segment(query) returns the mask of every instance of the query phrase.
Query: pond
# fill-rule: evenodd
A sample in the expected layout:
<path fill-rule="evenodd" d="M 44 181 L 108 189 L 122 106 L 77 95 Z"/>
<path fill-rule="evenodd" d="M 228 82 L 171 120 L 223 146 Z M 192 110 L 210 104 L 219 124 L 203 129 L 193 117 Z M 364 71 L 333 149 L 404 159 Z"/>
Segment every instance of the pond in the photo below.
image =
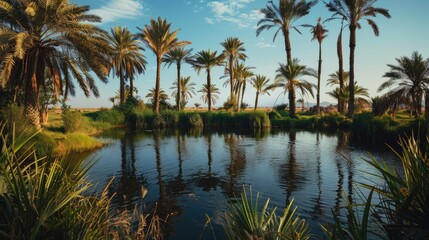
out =
<path fill-rule="evenodd" d="M 157 202 L 157 213 L 162 217 L 169 216 L 166 231 L 169 239 L 224 239 L 222 220 L 229 199 L 239 195 L 244 186 L 252 186 L 253 192 L 260 192 L 263 199 L 270 198 L 273 205 L 281 209 L 293 199 L 300 215 L 309 221 L 313 233 L 318 235 L 323 234 L 318 224 L 333 221 L 332 210 L 337 214 L 343 211 L 340 207 L 345 205 L 345 196 L 355 196 L 354 189 L 361 183 L 373 181 L 367 173 L 374 171 L 363 159 L 370 159 L 369 154 L 378 159 L 384 159 L 390 164 L 400 164 L 386 148 L 369 150 L 352 143 L 347 132 L 325 133 L 302 131 L 287 131 L 211 132 L 196 129 L 189 131 L 170 130 L 158 131 L 128 132 L 120 130 L 105 134 L 102 138 L 109 139 L 110 144 L 90 155 L 87 159 L 99 159 L 89 173 L 89 179 L 96 184 L 96 190 L 101 191 L 110 180 L 114 178 L 109 190 L 116 193 L 114 200 L 115 207 L 133 209 L 135 205 L 143 203 L 150 212 Z M 142 203 L 141 194 L 142 187 L 149 192 Z M 212 220 L 205 226 L 208 215 Z"/>

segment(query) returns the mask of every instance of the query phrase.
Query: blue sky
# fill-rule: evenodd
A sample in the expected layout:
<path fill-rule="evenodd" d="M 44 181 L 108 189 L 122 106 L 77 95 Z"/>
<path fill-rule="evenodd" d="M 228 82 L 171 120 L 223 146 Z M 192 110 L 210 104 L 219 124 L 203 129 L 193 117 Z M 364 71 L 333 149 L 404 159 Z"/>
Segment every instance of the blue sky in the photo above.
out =
<path fill-rule="evenodd" d="M 248 58 L 244 64 L 254 67 L 254 73 L 265 75 L 273 81 L 279 63 L 284 63 L 286 58 L 282 36 L 280 34 L 273 43 L 274 30 L 263 32 L 256 38 L 256 25 L 260 16 L 258 9 L 263 8 L 267 1 L 263 0 L 98 0 L 71 0 L 75 4 L 90 5 L 92 12 L 104 18 L 99 26 L 108 31 L 114 26 L 128 27 L 131 32 L 138 32 L 137 27 L 142 28 L 152 18 L 163 17 L 172 23 L 172 29 L 181 29 L 178 36 L 181 40 L 191 41 L 194 52 L 208 49 L 222 51 L 220 43 L 228 37 L 237 37 L 244 42 Z M 357 84 L 369 89 L 371 96 L 379 95 L 376 90 L 384 80 L 382 76 L 388 69 L 387 64 L 394 64 L 397 57 L 409 55 L 414 51 L 419 51 L 425 58 L 429 58 L 429 32 L 426 25 L 429 21 L 429 0 L 378 0 L 375 6 L 387 8 L 392 16 L 391 20 L 380 16 L 375 19 L 380 29 L 380 36 L 376 37 L 366 23 L 362 22 L 363 28 L 357 32 L 356 64 L 355 68 Z M 329 74 L 337 71 L 336 42 L 340 26 L 339 22 L 333 21 L 325 24 L 329 31 L 328 36 L 323 43 L 323 62 L 321 92 L 321 101 L 336 102 L 325 93 L 332 89 L 325 84 Z M 300 59 L 301 64 L 317 69 L 318 43 L 312 40 L 308 29 L 301 28 L 302 35 L 296 32 L 291 33 L 292 57 Z M 77 91 L 77 96 L 68 103 L 74 107 L 111 107 L 108 98 L 113 96 L 119 87 L 119 80 L 111 75 L 108 85 L 98 81 L 100 97 L 85 98 L 81 91 Z M 149 49 L 145 53 L 148 63 L 146 73 L 137 77 L 135 85 L 138 89 L 138 95 L 144 98 L 150 88 L 154 88 L 156 70 L 155 57 Z M 319 16 L 325 19 L 331 16 L 321 0 L 318 5 L 311 10 L 310 14 L 297 21 L 294 25 L 315 24 Z M 214 68 L 212 81 L 221 91 L 220 99 L 215 106 L 221 106 L 229 94 L 229 89 L 223 87 L 224 79 L 219 79 L 224 73 L 224 67 Z M 176 75 L 176 67 L 162 67 L 161 78 L 161 86 L 169 95 L 172 91 L 171 87 Z M 206 79 L 204 71 L 199 76 L 190 66 L 184 65 L 182 72 L 182 76 L 191 76 L 192 82 L 196 83 L 198 91 Z M 260 97 L 260 106 L 272 107 L 282 90 L 276 90 L 271 96 L 265 95 Z M 343 35 L 344 58 L 345 69 L 348 69 L 348 28 Z M 244 101 L 252 106 L 255 98 L 255 90 L 248 84 Z M 196 102 L 204 105 L 198 92 L 186 106 L 193 106 Z M 287 97 L 280 96 L 276 103 L 287 102 Z M 316 83 L 316 79 L 309 78 L 308 81 Z M 316 102 L 311 97 L 308 102 Z M 173 97 L 169 102 L 174 102 Z"/>

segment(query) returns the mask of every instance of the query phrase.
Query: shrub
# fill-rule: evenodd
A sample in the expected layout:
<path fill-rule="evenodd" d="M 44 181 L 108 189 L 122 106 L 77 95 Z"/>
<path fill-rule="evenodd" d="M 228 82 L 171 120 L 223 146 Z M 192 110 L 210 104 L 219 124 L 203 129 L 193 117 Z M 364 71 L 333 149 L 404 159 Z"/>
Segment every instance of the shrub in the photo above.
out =
<path fill-rule="evenodd" d="M 274 107 L 273 109 L 277 111 L 284 111 L 288 108 L 288 104 L 287 104 L 283 103 L 285 104 L 281 104 L 274 106 Z"/>
<path fill-rule="evenodd" d="M 85 115 L 90 117 L 95 121 L 109 123 L 113 125 L 119 125 L 124 124 L 125 119 L 125 115 L 123 112 L 116 109 L 104 109 L 99 111 L 86 114 Z"/>
<path fill-rule="evenodd" d="M 80 111 L 65 110 L 62 114 L 62 119 L 64 124 L 64 128 L 65 132 L 74 132 L 78 130 L 82 126 L 84 119 L 83 120 L 83 115 Z"/>
<path fill-rule="evenodd" d="M 237 103 L 235 98 L 233 98 L 229 97 L 225 103 L 224 101 L 223 108 L 224 109 L 228 111 L 229 110 L 235 109 L 237 107 Z"/>
<path fill-rule="evenodd" d="M 282 116 L 275 110 L 273 110 L 269 112 L 269 118 L 272 119 L 280 119 Z"/>
<path fill-rule="evenodd" d="M 163 128 L 167 126 L 167 125 L 161 114 L 155 114 L 152 121 L 152 127 L 155 128 Z"/>
<path fill-rule="evenodd" d="M 193 127 L 202 127 L 204 126 L 203 121 L 201 117 L 198 113 L 194 112 L 195 113 L 188 114 L 188 126 Z"/>
<path fill-rule="evenodd" d="M 240 106 L 241 109 L 244 110 L 248 108 L 249 106 L 249 104 L 242 102 Z"/>
<path fill-rule="evenodd" d="M 159 114 L 162 116 L 163 121 L 164 121 L 166 126 L 172 127 L 176 127 L 179 125 L 180 119 L 180 112 L 171 110 L 166 110 L 168 111 L 163 111 Z"/>

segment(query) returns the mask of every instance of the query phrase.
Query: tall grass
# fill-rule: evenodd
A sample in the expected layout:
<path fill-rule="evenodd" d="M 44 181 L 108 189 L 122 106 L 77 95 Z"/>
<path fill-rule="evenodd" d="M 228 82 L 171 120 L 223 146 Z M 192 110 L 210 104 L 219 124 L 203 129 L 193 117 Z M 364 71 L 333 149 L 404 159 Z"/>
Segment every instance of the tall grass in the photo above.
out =
<path fill-rule="evenodd" d="M 293 206 L 293 202 L 292 200 L 283 211 L 282 215 L 277 216 L 277 208 L 270 209 L 269 204 L 270 200 L 268 198 L 264 205 L 260 205 L 259 192 L 254 200 L 251 187 L 248 192 L 244 187 L 240 197 L 237 201 L 229 200 L 228 207 L 228 212 L 225 213 L 224 220 L 224 229 L 228 239 L 298 239 L 310 239 L 311 237 L 309 227 L 305 220 L 296 215 L 297 208 Z"/>
<path fill-rule="evenodd" d="M 84 195 L 92 186 L 85 178 L 93 163 L 80 160 L 67 161 L 56 158 L 46 157 L 39 157 L 32 148 L 24 147 L 31 143 L 32 138 L 18 138 L 10 142 L 4 132 L 4 127 L 0 127 L 0 133 L 2 145 L 0 157 L 0 210 L 0 239 L 158 239 L 162 238 L 162 229 L 160 229 L 160 219 L 155 216 L 150 218 L 140 211 L 130 213 L 111 209 L 111 194 L 107 193 L 108 186 L 97 198 L 98 194 Z"/>

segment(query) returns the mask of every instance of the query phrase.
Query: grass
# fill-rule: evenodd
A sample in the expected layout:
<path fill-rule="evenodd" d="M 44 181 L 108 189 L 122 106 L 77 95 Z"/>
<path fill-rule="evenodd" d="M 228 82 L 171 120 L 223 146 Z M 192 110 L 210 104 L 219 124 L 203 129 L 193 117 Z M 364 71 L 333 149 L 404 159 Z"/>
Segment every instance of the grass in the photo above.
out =
<path fill-rule="evenodd" d="M 0 211 L 0 239 L 162 239 L 161 220 L 154 214 L 145 214 L 136 207 L 134 212 L 116 210 L 111 207 L 112 194 L 107 191 L 109 185 L 106 186 L 102 193 L 84 194 L 90 190 L 91 184 L 85 180 L 86 176 L 92 165 L 91 161 L 77 160 L 65 160 L 49 157 L 39 157 L 33 147 L 34 135 L 27 138 L 9 138 L 4 132 L 4 127 L 0 125 L 0 133 L 2 148 L 0 155 Z M 146 194 L 142 190 L 142 198 Z"/>

